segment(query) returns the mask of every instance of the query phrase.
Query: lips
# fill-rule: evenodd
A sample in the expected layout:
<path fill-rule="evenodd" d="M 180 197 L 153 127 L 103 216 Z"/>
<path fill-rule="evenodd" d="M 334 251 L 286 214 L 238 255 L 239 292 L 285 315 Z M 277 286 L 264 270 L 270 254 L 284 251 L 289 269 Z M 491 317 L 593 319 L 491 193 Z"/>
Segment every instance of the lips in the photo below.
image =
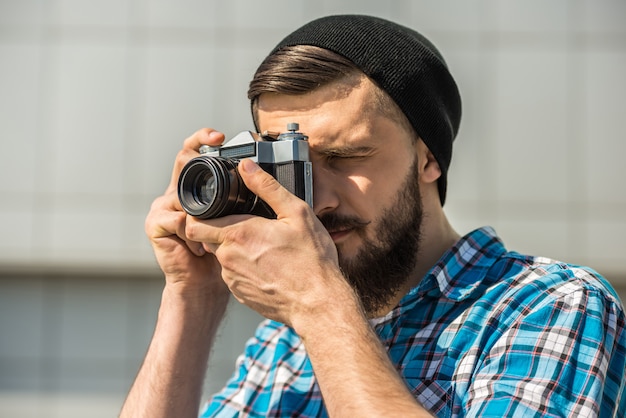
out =
<path fill-rule="evenodd" d="M 328 232 L 335 243 L 342 241 L 353 232 L 364 228 L 370 223 L 355 217 L 343 216 L 332 213 L 319 217 L 320 220 Z"/>
<path fill-rule="evenodd" d="M 330 230 L 328 231 L 331 237 L 335 243 L 339 242 L 340 241 L 345 237 L 350 234 L 353 230 L 351 228 L 349 229 L 342 229 Z"/>

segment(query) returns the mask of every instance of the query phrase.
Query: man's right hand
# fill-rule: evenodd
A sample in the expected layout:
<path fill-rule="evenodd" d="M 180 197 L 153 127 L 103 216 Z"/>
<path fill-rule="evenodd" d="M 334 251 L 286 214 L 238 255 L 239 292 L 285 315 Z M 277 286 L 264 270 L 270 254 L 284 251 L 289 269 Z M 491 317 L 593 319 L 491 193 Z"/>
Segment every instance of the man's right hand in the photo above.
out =
<path fill-rule="evenodd" d="M 145 222 L 145 231 L 151 242 L 158 263 L 166 278 L 166 285 L 184 293 L 188 291 L 194 292 L 197 296 L 218 293 L 224 294 L 228 293 L 228 289 L 221 279 L 221 268 L 214 255 L 206 252 L 201 244 L 188 239 L 185 234 L 186 219 L 187 215 L 183 210 L 179 202 L 177 191 L 178 178 L 182 169 L 188 161 L 199 155 L 199 149 L 201 145 L 220 145 L 224 140 L 224 134 L 208 128 L 199 130 L 185 140 L 183 148 L 177 155 L 170 182 L 165 193 L 154 201 Z"/>

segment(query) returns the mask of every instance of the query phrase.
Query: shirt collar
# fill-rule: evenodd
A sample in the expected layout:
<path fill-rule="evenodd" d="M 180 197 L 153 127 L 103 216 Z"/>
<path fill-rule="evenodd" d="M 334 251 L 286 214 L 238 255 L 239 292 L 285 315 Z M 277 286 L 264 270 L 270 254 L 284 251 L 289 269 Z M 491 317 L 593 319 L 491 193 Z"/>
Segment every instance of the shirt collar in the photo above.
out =
<path fill-rule="evenodd" d="M 406 295 L 404 299 L 413 299 L 415 295 L 437 297 L 445 297 L 454 301 L 460 301 L 471 297 L 478 289 L 480 292 L 493 283 L 484 283 L 488 271 L 492 266 L 506 251 L 505 247 L 493 228 L 487 226 L 473 231 L 462 238 L 442 256 L 438 262 L 425 276 L 421 282 Z"/>

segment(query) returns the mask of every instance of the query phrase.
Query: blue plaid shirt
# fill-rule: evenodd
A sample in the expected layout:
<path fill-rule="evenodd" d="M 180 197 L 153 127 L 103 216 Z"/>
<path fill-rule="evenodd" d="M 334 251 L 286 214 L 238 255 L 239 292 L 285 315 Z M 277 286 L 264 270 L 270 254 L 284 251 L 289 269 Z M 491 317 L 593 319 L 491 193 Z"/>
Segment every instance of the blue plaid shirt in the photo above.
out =
<path fill-rule="evenodd" d="M 446 253 L 415 288 L 406 295 L 391 313 L 372 322 L 390 357 L 417 400 L 435 415 L 442 417 L 563 417 L 626 417 L 626 338 L 624 309 L 613 289 L 599 274 L 590 269 L 507 251 L 493 230 L 487 227 L 468 234 Z M 238 417 L 295 416 L 326 417 L 327 413 L 303 344 L 291 328 L 272 321 L 264 321 L 239 358 L 236 372 L 223 390 L 208 401 L 203 416 Z"/>

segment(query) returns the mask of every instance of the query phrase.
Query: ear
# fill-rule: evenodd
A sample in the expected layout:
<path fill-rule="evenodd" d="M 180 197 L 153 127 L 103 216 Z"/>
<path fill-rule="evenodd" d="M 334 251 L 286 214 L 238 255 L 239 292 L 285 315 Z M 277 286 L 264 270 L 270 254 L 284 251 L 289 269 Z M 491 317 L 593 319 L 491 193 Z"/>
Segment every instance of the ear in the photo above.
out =
<path fill-rule="evenodd" d="M 429 184 L 436 183 L 441 176 L 441 170 L 439 165 L 432 153 L 421 139 L 418 139 L 416 146 L 417 147 L 418 169 L 419 181 L 424 184 Z"/>

